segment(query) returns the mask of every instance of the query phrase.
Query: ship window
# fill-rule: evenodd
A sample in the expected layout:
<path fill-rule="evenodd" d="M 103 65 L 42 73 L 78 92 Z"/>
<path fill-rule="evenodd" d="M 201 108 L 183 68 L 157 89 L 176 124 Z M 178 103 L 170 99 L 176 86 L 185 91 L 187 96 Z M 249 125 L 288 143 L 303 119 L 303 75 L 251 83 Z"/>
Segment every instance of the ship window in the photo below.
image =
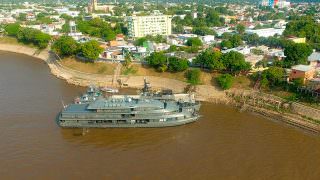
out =
<path fill-rule="evenodd" d="M 120 124 L 125 124 L 126 122 L 126 120 L 118 120 L 117 123 Z"/>

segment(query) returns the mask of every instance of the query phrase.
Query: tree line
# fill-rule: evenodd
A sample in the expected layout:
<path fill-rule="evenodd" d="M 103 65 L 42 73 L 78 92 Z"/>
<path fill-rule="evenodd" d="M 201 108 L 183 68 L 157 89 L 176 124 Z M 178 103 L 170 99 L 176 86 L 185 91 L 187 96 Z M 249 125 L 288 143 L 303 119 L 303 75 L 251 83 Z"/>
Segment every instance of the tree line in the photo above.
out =
<path fill-rule="evenodd" d="M 47 47 L 51 39 L 51 36 L 38 30 L 30 28 L 21 27 L 18 23 L 13 23 L 15 24 L 7 24 L 4 28 L 4 29 L 8 36 L 15 37 L 18 41 L 23 43 L 26 44 L 32 44 L 40 49 L 43 49 Z"/>

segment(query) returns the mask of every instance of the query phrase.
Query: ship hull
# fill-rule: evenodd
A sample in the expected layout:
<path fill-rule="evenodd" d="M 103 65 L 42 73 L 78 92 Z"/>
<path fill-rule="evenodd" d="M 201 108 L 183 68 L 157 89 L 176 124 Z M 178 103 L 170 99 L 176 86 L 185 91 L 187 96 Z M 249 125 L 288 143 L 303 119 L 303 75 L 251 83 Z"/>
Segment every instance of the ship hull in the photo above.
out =
<path fill-rule="evenodd" d="M 91 124 L 85 122 L 79 123 L 75 120 L 74 121 L 70 121 L 67 123 L 62 123 L 58 122 L 59 126 L 63 128 L 154 128 L 171 127 L 183 125 L 195 122 L 196 121 L 201 117 L 199 116 L 194 116 L 196 117 L 185 118 L 187 119 L 173 121 L 159 122 L 138 123 L 103 123 L 95 124 L 97 123 Z M 87 120 L 90 121 L 97 121 L 95 120 Z"/>

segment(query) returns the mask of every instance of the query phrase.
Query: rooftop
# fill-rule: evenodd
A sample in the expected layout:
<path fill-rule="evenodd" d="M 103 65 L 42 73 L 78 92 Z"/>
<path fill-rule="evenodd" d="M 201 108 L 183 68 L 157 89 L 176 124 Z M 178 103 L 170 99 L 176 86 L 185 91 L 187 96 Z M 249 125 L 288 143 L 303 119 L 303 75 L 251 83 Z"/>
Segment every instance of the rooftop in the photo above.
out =
<path fill-rule="evenodd" d="M 320 61 L 320 52 L 314 52 L 308 57 L 308 61 Z"/>
<path fill-rule="evenodd" d="M 305 72 L 309 71 L 313 69 L 314 68 L 308 65 L 295 65 L 297 66 L 293 66 L 291 69 Z"/>

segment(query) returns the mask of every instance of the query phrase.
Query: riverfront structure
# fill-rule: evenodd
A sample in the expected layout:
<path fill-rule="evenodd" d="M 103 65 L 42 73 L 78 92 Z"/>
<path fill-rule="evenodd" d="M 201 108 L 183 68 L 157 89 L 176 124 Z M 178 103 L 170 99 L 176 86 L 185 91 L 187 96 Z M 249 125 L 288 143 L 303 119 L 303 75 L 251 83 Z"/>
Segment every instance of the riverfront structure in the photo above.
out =
<path fill-rule="evenodd" d="M 171 35 L 172 31 L 171 23 L 172 17 L 173 16 L 160 14 L 159 12 L 156 12 L 149 16 L 132 16 L 128 17 L 128 35 L 131 37 L 144 37 L 148 35 Z"/>

